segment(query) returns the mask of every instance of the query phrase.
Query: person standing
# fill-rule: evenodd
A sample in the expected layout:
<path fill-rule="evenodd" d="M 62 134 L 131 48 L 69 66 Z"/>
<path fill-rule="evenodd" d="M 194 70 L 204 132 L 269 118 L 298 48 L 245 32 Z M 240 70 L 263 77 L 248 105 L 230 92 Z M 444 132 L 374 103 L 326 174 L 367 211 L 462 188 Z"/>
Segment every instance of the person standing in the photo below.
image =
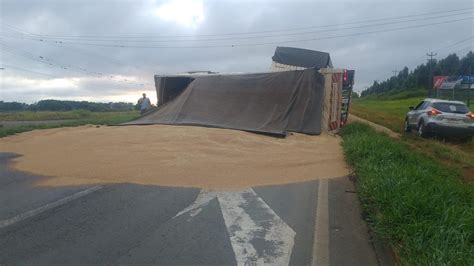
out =
<path fill-rule="evenodd" d="M 141 114 L 143 114 L 151 107 L 151 103 L 149 98 L 146 97 L 146 93 L 142 93 L 143 97 L 138 100 L 138 104 L 140 109 Z"/>

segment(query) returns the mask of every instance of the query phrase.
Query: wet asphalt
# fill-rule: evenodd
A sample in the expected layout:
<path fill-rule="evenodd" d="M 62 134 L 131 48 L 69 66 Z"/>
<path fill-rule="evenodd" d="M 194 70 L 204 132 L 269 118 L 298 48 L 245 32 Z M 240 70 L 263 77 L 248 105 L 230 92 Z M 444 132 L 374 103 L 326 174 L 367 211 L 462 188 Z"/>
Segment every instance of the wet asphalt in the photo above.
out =
<path fill-rule="evenodd" d="M 10 162 L 17 155 L 0 152 L 0 265 L 22 265 L 29 264 L 52 265 L 102 265 L 106 264 L 153 265 L 237 265 L 236 256 L 230 238 L 231 229 L 227 228 L 218 199 L 211 199 L 197 214 L 176 216 L 181 211 L 194 202 L 200 193 L 200 189 L 130 184 L 117 184 L 63 187 L 35 187 L 34 182 L 45 177 L 38 176 L 14 170 Z M 346 177 L 328 179 L 328 219 L 329 265 L 377 265 L 379 262 L 370 239 L 365 222 L 361 218 L 361 213 L 352 182 Z M 314 252 L 313 248 L 319 180 L 309 182 L 252 188 L 256 195 L 295 232 L 294 240 L 289 261 L 289 265 L 311 265 Z M 256 239 L 252 243 L 260 257 L 271 253 L 278 241 L 270 243 Z M 250 217 L 258 217 L 260 210 L 250 205 L 241 206 Z"/>

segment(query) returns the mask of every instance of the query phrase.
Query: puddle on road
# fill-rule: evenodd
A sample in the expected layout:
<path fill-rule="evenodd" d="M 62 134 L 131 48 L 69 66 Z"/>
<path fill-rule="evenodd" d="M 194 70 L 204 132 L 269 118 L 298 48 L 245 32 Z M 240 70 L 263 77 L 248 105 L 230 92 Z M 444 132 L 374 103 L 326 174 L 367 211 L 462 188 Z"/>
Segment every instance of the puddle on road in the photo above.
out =
<path fill-rule="evenodd" d="M 325 134 L 318 136 L 295 134 L 283 139 L 234 130 L 184 126 L 149 125 L 145 126 L 102 127 L 88 126 L 33 131 L 0 139 L 0 151 L 24 155 L 14 159 L 14 167 L 19 170 L 52 177 L 36 183 L 41 186 L 57 186 L 105 183 L 129 183 L 216 189 L 224 188 L 233 189 L 248 187 L 291 183 L 329 177 L 340 177 L 348 174 L 348 168 L 344 160 L 339 138 Z"/>

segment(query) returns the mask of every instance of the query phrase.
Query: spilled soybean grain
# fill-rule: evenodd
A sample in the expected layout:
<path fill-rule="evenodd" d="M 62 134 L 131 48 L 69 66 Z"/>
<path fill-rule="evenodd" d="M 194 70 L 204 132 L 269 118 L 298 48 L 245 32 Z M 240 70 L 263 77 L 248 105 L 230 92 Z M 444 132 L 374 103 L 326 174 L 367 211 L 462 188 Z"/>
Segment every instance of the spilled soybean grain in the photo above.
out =
<path fill-rule="evenodd" d="M 56 186 L 103 183 L 132 183 L 171 186 L 198 187 L 215 189 L 222 188 L 240 188 L 254 186 L 299 182 L 320 178 L 344 176 L 348 174 L 348 169 L 344 161 L 339 138 L 325 134 L 318 136 L 295 134 L 285 138 L 277 138 L 234 130 L 185 126 L 149 125 L 151 126 L 96 127 L 86 126 L 35 131 L 0 139 L 0 151 L 11 152 L 23 155 L 15 160 L 14 166 L 19 170 L 52 177 L 37 184 L 44 186 Z"/>

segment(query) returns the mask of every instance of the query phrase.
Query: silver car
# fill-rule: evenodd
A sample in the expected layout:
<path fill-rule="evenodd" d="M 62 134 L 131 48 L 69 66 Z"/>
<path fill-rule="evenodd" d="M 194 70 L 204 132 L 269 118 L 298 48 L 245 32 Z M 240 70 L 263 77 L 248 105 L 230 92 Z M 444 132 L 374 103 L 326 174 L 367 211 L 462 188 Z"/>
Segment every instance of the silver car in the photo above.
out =
<path fill-rule="evenodd" d="M 470 139 L 474 134 L 474 115 L 465 103 L 458 101 L 451 101 L 427 98 L 419 103 L 416 107 L 409 107 L 410 110 L 407 114 L 405 120 L 404 128 L 406 132 L 410 132 L 412 129 L 416 129 L 419 136 L 425 137 L 431 135 L 439 135 L 447 137 L 455 137 L 465 139 Z"/>

